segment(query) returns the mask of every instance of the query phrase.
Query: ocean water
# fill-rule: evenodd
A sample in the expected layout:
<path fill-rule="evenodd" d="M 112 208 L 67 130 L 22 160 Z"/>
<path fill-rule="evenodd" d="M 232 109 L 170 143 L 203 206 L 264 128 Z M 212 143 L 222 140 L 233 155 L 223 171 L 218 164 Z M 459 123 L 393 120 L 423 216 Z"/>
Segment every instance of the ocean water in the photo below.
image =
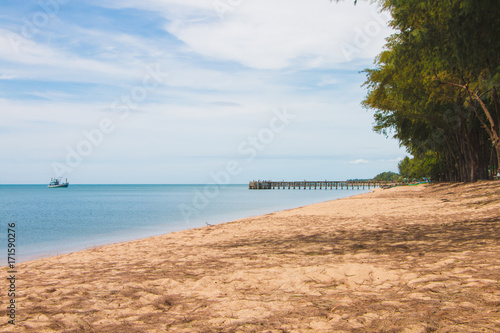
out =
<path fill-rule="evenodd" d="M 368 190 L 303 190 L 249 190 L 247 185 L 230 185 L 226 186 L 206 185 L 71 185 L 67 188 L 49 188 L 45 185 L 0 185 L 0 218 L 4 226 L 1 238 L 5 248 L 0 257 L 0 266 L 7 265 L 7 231 L 9 223 L 15 223 L 16 239 L 16 263 L 20 262 L 84 249 L 105 244 L 127 241 L 182 230 L 231 221 L 236 219 L 269 213 L 368 192 Z"/>

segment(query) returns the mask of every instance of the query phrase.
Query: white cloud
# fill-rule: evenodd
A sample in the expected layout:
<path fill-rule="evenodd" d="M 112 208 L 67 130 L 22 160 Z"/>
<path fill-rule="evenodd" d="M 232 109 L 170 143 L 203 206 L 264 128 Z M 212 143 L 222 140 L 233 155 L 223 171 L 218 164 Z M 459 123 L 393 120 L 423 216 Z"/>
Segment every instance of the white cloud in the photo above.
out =
<path fill-rule="evenodd" d="M 0 28 L 0 60 L 7 62 L 4 66 L 6 73 L 0 79 L 23 78 L 53 81 L 84 82 L 91 83 L 118 82 L 123 83 L 124 80 L 130 80 L 144 75 L 147 63 L 136 60 L 145 54 L 144 53 L 124 52 L 126 50 L 152 50 L 149 46 L 139 40 L 123 34 L 95 34 L 96 44 L 100 43 L 104 44 L 107 39 L 115 42 L 107 42 L 108 48 L 98 47 L 99 53 L 95 59 L 73 52 L 68 51 L 63 47 L 58 47 L 51 45 L 46 45 L 7 30 Z M 121 50 L 112 50 L 120 45 Z M 129 56 L 118 57 L 120 53 Z M 90 35 L 90 30 L 85 32 Z M 75 37 L 75 42 L 79 38 Z M 114 57 L 109 56 L 113 53 Z"/>
<path fill-rule="evenodd" d="M 318 84 L 318 86 L 323 87 L 323 86 L 334 85 L 340 83 L 340 82 L 337 78 L 333 77 L 330 75 L 324 75 L 321 80 Z"/>
<path fill-rule="evenodd" d="M 279 0 L 271 2 L 258 0 L 245 2 L 226 15 L 222 21 L 213 20 L 186 23 L 185 21 L 175 20 L 167 26 L 167 30 L 183 41 L 194 51 L 218 59 L 234 61 L 253 68 L 268 69 L 279 69 L 289 67 L 293 65 L 307 68 L 334 67 L 356 58 L 371 58 L 377 54 L 390 30 L 376 20 L 378 8 L 363 2 L 355 6 L 349 2 L 336 4 L 325 1 L 316 1 L 312 2 Z M 348 55 L 343 49 L 346 45 L 350 46 Z"/>
<path fill-rule="evenodd" d="M 7 74 L 4 74 L 0 75 L 0 80 L 8 80 L 15 79 L 16 77 L 15 75 Z"/>
<path fill-rule="evenodd" d="M 348 162 L 351 164 L 368 164 L 369 162 L 368 160 L 362 159 L 358 159 L 356 160 Z"/>
<path fill-rule="evenodd" d="M 55 91 L 50 90 L 46 91 L 36 91 L 26 94 L 30 95 L 44 99 L 58 101 L 56 100 L 68 99 L 72 97 L 72 95 L 61 91 Z"/>
<path fill-rule="evenodd" d="M 178 0 L 129 0 L 119 3 L 106 3 L 111 6 L 140 8 L 162 12 L 168 21 L 166 30 L 181 40 L 194 52 L 216 59 L 236 62 L 252 68 L 265 69 L 279 69 L 295 66 L 310 68 L 335 68 L 354 59 L 361 58 L 365 59 L 372 58 L 379 52 L 387 37 L 391 32 L 386 23 L 387 15 L 381 15 L 377 6 L 366 2 L 359 2 L 355 7 L 351 1 L 336 3 L 328 1 L 301 1 L 279 0 L 270 1 L 260 0 L 243 1 L 199 0 L 184 1 Z M 223 19 L 218 18 L 222 11 L 214 5 L 222 3 Z"/>
<path fill-rule="evenodd" d="M 342 45 L 350 45 L 358 51 L 348 55 L 353 57 L 372 58 L 378 51 L 389 31 L 382 21 L 377 21 L 378 9 L 362 1 L 356 7 L 349 1 L 338 3 L 323 1 L 306 2 L 277 0 L 270 3 L 262 0 L 226 2 L 234 7 L 220 20 L 214 4 L 218 1 L 196 0 L 126 0 L 128 1 L 95 3 L 99 5 L 117 8 L 130 7 L 156 11 L 165 17 L 166 30 L 185 43 L 184 50 L 144 36 L 133 36 L 118 32 L 96 30 L 81 27 L 77 22 L 53 21 L 59 30 L 53 43 L 44 44 L 4 29 L 0 29 L 0 58 L 10 62 L 4 75 L 0 79 L 22 78 L 91 83 L 120 84 L 144 75 L 144 67 L 153 62 L 161 63 L 171 74 L 169 85 L 185 87 L 234 90 L 234 74 L 200 67 L 185 57 L 186 51 L 194 52 L 210 59 L 235 62 L 251 68 L 264 69 L 291 69 L 344 67 L 350 60 L 342 49 Z M 318 85 L 323 86 L 337 83 L 334 77 L 324 76 Z M 370 33 L 369 28 L 378 24 L 380 31 L 376 34 Z M 83 53 L 76 51 L 82 44 L 89 50 Z M 254 84 L 253 74 L 247 75 L 248 83 Z M 241 80 L 239 88 L 247 84 Z M 370 36 L 366 37 L 365 29 Z"/>
<path fill-rule="evenodd" d="M 398 157 L 396 158 L 385 160 L 383 159 L 379 161 L 382 162 L 396 163 L 396 164 L 400 162 L 405 158 L 402 157 Z"/>
<path fill-rule="evenodd" d="M 153 11 L 161 11 L 175 13 L 180 16 L 192 15 L 197 12 L 202 11 L 214 11 L 213 15 L 216 15 L 214 6 L 218 0 L 123 0 L 119 1 L 111 0 L 98 0 L 94 1 L 96 6 L 104 6 L 110 8 L 136 8 Z M 235 0 L 227 0 L 231 2 Z"/>

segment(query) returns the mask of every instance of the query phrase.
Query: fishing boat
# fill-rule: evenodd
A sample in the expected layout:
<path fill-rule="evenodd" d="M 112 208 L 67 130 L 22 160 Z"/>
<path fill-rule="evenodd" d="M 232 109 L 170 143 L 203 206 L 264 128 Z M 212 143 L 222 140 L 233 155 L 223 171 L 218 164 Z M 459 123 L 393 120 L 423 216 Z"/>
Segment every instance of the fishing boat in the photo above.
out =
<path fill-rule="evenodd" d="M 51 178 L 51 180 L 48 186 L 50 188 L 65 188 L 69 186 L 67 179 L 66 178 L 66 182 L 62 182 L 62 177 L 58 177 L 60 178 Z"/>

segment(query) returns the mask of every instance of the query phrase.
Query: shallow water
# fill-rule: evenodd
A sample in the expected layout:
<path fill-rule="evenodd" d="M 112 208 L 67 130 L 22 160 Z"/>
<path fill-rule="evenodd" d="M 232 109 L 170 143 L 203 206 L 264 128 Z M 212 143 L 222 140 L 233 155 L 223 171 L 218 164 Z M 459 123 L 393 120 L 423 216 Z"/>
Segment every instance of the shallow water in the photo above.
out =
<path fill-rule="evenodd" d="M 222 187 L 214 185 L 71 185 L 67 188 L 50 189 L 45 185 L 0 185 L 0 215 L 5 227 L 2 237 L 2 244 L 7 244 L 7 224 L 15 222 L 16 226 L 16 262 L 80 250 L 94 246 L 137 239 L 187 229 L 225 222 L 241 218 L 269 213 L 367 192 L 369 190 L 249 190 L 247 185 L 230 185 Z M 5 248 L 0 266 L 6 265 L 7 257 Z"/>

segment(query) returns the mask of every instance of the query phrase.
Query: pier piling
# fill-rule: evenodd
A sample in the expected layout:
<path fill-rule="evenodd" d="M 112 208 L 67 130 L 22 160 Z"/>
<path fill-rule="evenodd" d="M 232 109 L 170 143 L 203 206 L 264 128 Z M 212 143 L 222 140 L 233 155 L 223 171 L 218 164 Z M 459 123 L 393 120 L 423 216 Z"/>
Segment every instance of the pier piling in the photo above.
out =
<path fill-rule="evenodd" d="M 356 189 L 367 189 L 381 187 L 401 185 L 400 183 L 389 181 L 356 180 L 340 181 L 298 181 L 285 181 L 277 182 L 269 180 L 267 181 L 262 181 L 253 181 L 249 182 L 249 189 L 255 190 L 286 189 L 302 189 L 306 190 L 319 189 L 323 189 L 327 190 L 328 188 L 332 190 L 344 189 L 344 186 L 348 191 L 350 187 L 352 190 Z"/>

